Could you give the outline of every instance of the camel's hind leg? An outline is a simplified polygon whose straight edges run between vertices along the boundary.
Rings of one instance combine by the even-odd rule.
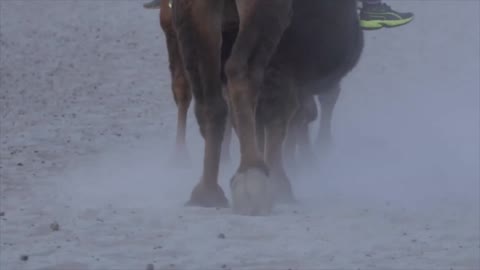
[[[228,115],[226,125],[221,157],[223,162],[227,163],[231,161],[231,156],[230,149],[232,140],[233,120],[232,114],[231,104],[228,91],[226,74],[224,73],[225,68],[225,64],[230,55],[231,51],[237,35],[237,29],[231,29],[225,30],[222,34],[221,64],[221,68],[222,72],[221,75],[222,81],[224,85],[223,90],[223,96],[227,103],[228,107]]]
[[[226,100],[228,107],[227,105],[228,111],[228,116],[226,119],[224,138],[222,145],[221,160],[222,162],[229,163],[231,159],[231,155],[230,150],[232,139],[232,130],[231,111],[230,107],[228,104],[228,91],[225,86],[223,89],[224,99]]]
[[[221,156],[222,162],[229,163],[231,160],[231,151],[230,151],[232,140],[232,124],[230,118],[231,117],[227,117],[225,128],[224,141],[223,139],[222,147],[222,151]]]
[[[303,165],[308,166],[313,166],[315,162],[315,156],[313,151],[312,146],[310,135],[310,124],[316,120],[318,116],[317,104],[313,95],[305,95],[300,102],[301,109],[301,119],[299,119],[298,128],[298,149],[299,151],[298,162]]]
[[[322,156],[325,156],[331,150],[332,144],[332,134],[331,125],[333,116],[333,112],[340,93],[340,86],[341,85],[337,84],[325,93],[318,97],[319,102],[320,104],[321,112],[320,127],[317,136],[316,143]]]
[[[181,58],[172,19],[172,12],[168,5],[169,0],[162,0],[161,4],[160,19],[160,25],[165,35],[169,61],[169,67],[171,76],[172,90],[177,109],[177,119],[176,142],[174,158],[174,161],[177,165],[179,161],[185,162],[188,157],[186,145],[186,128],[187,116],[192,97]]]
[[[271,213],[273,205],[273,187],[268,176],[268,170],[264,161],[259,152],[256,137],[255,109],[259,92],[263,82],[264,72],[289,22],[291,9],[291,0],[236,0],[240,22],[239,31],[230,56],[226,65],[226,72],[235,125],[240,144],[241,157],[240,166],[231,181],[231,185],[233,204],[233,211],[240,214],[253,215],[266,215]]]
[[[220,59],[223,0],[177,0],[173,1],[174,23],[176,27],[177,35],[183,61],[189,80],[195,103],[195,114],[200,127],[201,134],[205,141],[203,172],[201,180],[193,190],[189,204],[207,207],[220,207],[228,205],[227,199],[218,183],[218,175],[221,149],[224,133],[227,114],[227,106],[222,94],[222,86],[220,76]]]
[[[284,150],[287,159],[286,161],[288,166],[297,169],[304,167],[300,165],[312,165],[314,161],[315,157],[312,150],[309,128],[310,124],[317,119],[318,115],[317,105],[314,96],[307,94],[302,94],[300,89],[296,89],[297,94],[298,106],[289,124],[287,139],[286,140]]]

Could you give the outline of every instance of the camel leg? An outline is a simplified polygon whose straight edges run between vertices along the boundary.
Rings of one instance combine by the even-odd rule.
[[[220,73],[221,28],[223,7],[223,0],[198,1],[194,0],[176,0],[173,3],[174,23],[176,27],[179,45],[184,64],[194,98],[196,118],[200,128],[200,132],[205,142],[203,165],[203,171],[201,179],[192,192],[190,201],[186,204],[207,207],[228,207],[228,202],[218,182],[218,175],[221,150],[221,146],[223,139],[227,114],[227,106],[222,94],[222,87]]]
[[[289,78],[286,73],[273,71],[268,70],[265,86],[265,93],[260,100],[258,107],[259,114],[261,114],[260,118],[265,124],[265,156],[267,164],[270,169],[271,176],[274,180],[275,186],[275,200],[281,202],[293,202],[295,201],[291,185],[284,168],[283,157],[283,147],[290,121],[294,115],[298,104],[295,95],[295,89],[292,82]]]
[[[298,121],[297,134],[298,138],[299,158],[301,159],[301,163],[307,165],[313,165],[314,163],[315,156],[312,150],[312,146],[310,137],[309,126],[318,116],[317,104],[316,104],[314,95],[305,95],[300,102],[301,106],[300,111],[300,119],[296,120]]]
[[[261,157],[265,160],[266,160],[265,153],[265,137],[266,119],[265,114],[268,113],[262,104],[262,99],[263,101],[262,95],[263,91],[259,94],[258,98],[255,113],[255,125],[256,139],[259,153]]]
[[[255,110],[258,96],[263,82],[264,72],[289,22],[291,7],[291,0],[236,0],[240,22],[239,31],[230,56],[226,64],[226,72],[229,92],[236,129],[240,144],[241,159],[239,168],[231,180],[231,187],[234,213],[249,215],[267,215],[271,213],[273,206],[273,187],[268,176],[268,169],[259,151],[256,136]]]
[[[231,159],[231,155],[230,150],[232,138],[232,125],[231,120],[227,117],[225,130],[224,139],[222,145],[222,155],[221,153],[222,161],[228,163],[229,163]]]
[[[332,136],[331,125],[333,114],[334,108],[338,99],[340,91],[340,86],[336,85],[327,92],[318,98],[320,105],[321,109],[321,113],[320,126],[317,136],[316,143],[319,148],[320,152],[324,155],[328,153],[332,145]]]
[[[286,160],[289,167],[297,168],[297,165],[304,164],[311,164],[314,160],[314,155],[312,151],[309,129],[309,125],[317,118],[318,112],[314,97],[310,95],[302,95],[298,88],[296,98],[298,103],[298,107],[294,113],[289,125],[287,136],[285,143],[284,151],[286,156]]]
[[[222,149],[221,158],[222,161],[228,163],[231,159],[231,155],[230,150],[232,138],[232,128],[233,130],[230,114],[231,116],[231,111],[230,107],[227,102],[228,114],[229,115],[226,120],[226,124],[224,138],[222,145]],[[224,86],[224,99],[228,102],[228,96],[226,92],[228,91]]]
[[[229,57],[234,43],[237,35],[237,31],[233,29],[229,29],[228,31],[224,31],[222,34],[221,62],[221,66],[222,74],[221,72],[222,83],[224,84],[223,91],[223,96],[227,103],[228,107],[228,115],[227,119],[225,132],[224,139],[222,147],[222,161],[228,163],[231,159],[230,147],[231,145],[233,124],[232,109],[231,111],[232,106],[229,97],[226,75],[224,71],[226,62]]]
[[[283,154],[285,158],[285,165],[290,169],[296,168],[296,164],[297,154],[299,139],[299,132],[300,126],[299,128],[300,115],[298,111],[299,109],[298,107],[294,112],[288,124],[287,132],[285,140],[283,146]],[[296,102],[298,106],[298,99],[295,98]]]
[[[188,153],[186,145],[186,128],[187,118],[188,112],[192,97],[189,87],[185,72],[183,68],[183,63],[180,62],[178,65],[172,68],[172,89],[174,97],[175,102],[177,107],[177,119],[176,142],[176,158],[182,160],[188,159]],[[178,53],[178,48],[175,48],[175,55],[174,57],[180,59],[180,55]],[[176,41],[172,41],[172,43],[175,43],[175,47],[177,46]]]
[[[184,161],[189,158],[188,156],[186,145],[186,126],[188,110],[191,102],[192,96],[191,94],[180,54],[175,32],[173,27],[172,14],[170,9],[168,6],[168,0],[163,0],[161,3],[162,8],[160,12],[160,25],[165,35],[169,61],[169,67],[172,84],[172,90],[177,109],[177,122],[176,139],[174,161],[176,164],[179,160]]]
[[[260,104],[257,105],[256,118],[256,127],[255,125],[256,132],[256,136],[258,148],[260,154],[265,160],[265,121],[263,115],[261,115]]]

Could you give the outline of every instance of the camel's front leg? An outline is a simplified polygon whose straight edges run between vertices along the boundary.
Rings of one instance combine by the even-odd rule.
[[[222,24],[223,0],[210,0],[206,1],[190,0],[173,0],[174,23],[176,28],[180,50],[195,102],[195,113],[205,144],[203,166],[203,173],[200,181],[192,192],[189,204],[207,207],[223,207],[229,205],[224,193],[218,183],[218,175],[221,149],[224,133],[227,114],[227,105],[222,96],[222,88],[220,74],[221,22]]]
[[[317,136],[316,143],[322,156],[327,155],[331,149],[332,145],[332,129],[331,127],[334,109],[339,96],[340,90],[340,85],[336,85],[323,94],[318,98],[320,103],[321,111],[320,127]]]
[[[236,0],[240,21],[239,31],[230,56],[226,65],[226,71],[229,93],[236,130],[240,143],[241,159],[239,168],[231,181],[231,185],[233,205],[233,211],[240,214],[251,215],[267,215],[271,213],[273,206],[274,188],[268,175],[268,169],[259,151],[256,138],[256,132],[255,113],[257,98],[263,83],[265,70],[289,22],[289,17],[291,9],[291,0]]]

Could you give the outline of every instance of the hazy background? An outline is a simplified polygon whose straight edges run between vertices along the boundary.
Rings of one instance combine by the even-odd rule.
[[[220,267],[224,264],[235,269],[289,267],[301,269],[324,268],[471,269],[480,268],[479,210],[480,34],[480,3],[476,1],[385,1],[396,9],[415,12],[416,18],[412,23],[400,28],[365,32],[366,46],[358,67],[345,79],[334,117],[334,148],[330,156],[314,169],[290,174],[300,205],[279,207],[274,217],[251,219],[232,216],[229,210],[182,208],[198,178],[203,145],[192,113],[189,119],[188,140],[193,169],[179,170],[167,162],[173,147],[176,113],[170,89],[165,42],[158,23],[158,12],[143,10],[141,1],[0,1],[0,144],[1,210],[5,213],[0,229],[0,265],[10,269],[61,269],[78,267],[82,269],[133,269],[153,262],[163,268],[191,269]],[[228,181],[237,163],[223,167],[221,182],[228,194]],[[62,231],[54,233],[48,230],[48,223],[59,221]],[[32,254],[29,262],[20,262],[20,254]],[[226,233],[227,239],[218,242],[217,233]]]

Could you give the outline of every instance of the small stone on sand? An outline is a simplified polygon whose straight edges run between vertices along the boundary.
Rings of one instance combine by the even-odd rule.
[[[53,231],[59,231],[60,229],[60,227],[58,223],[56,222],[52,222],[54,223],[50,224],[50,229]]]

